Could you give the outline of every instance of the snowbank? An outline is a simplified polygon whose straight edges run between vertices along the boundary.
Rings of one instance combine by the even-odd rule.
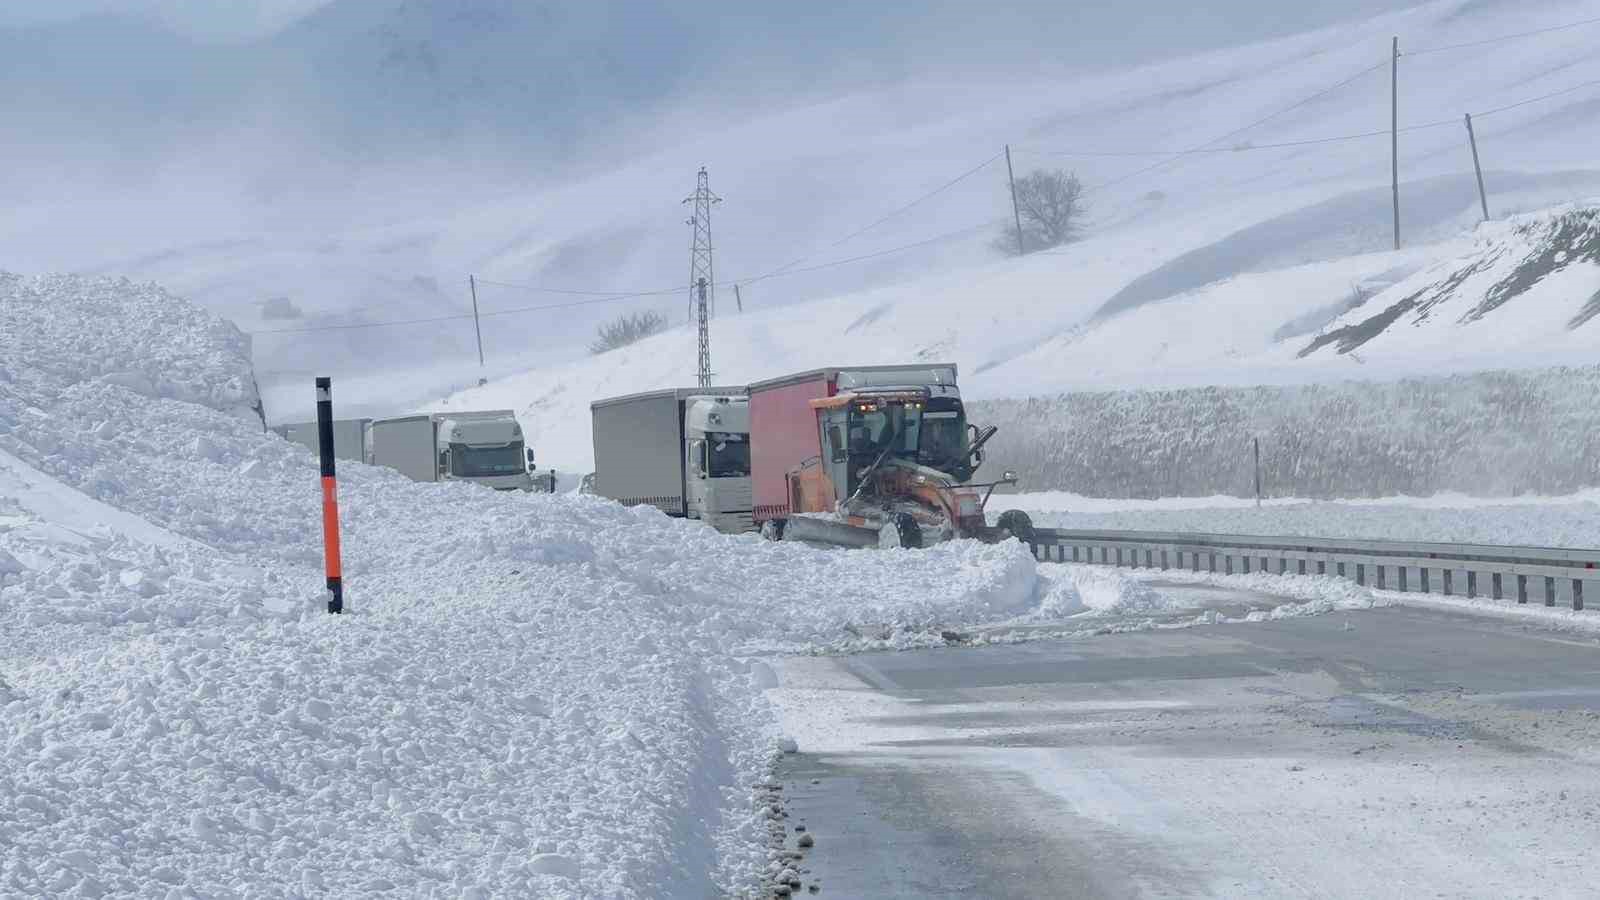
[[[739,895],[755,891],[769,855],[767,826],[750,788],[765,775],[776,746],[762,668],[740,658],[753,647],[828,650],[910,643],[941,628],[1014,616],[1035,601],[1034,564],[1022,545],[949,544],[924,552],[843,552],[739,538],[581,495],[504,495],[461,484],[416,485],[387,470],[343,466],[340,484],[348,616],[321,613],[319,495],[313,457],[236,413],[251,404],[246,349],[236,332],[160,291],[111,281],[1,277],[0,402],[0,895],[198,894],[411,892],[472,896],[606,897]]]

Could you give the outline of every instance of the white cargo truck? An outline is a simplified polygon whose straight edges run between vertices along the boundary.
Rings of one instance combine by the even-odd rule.
[[[366,461],[366,432],[372,420],[360,418],[356,419],[335,419],[333,424],[335,458],[356,461]],[[271,430],[288,440],[306,447],[315,455],[320,452],[320,442],[317,422],[279,424]]]
[[[396,469],[416,481],[462,480],[482,484],[500,490],[533,490],[533,481],[529,472],[533,462],[533,451],[525,447],[522,429],[511,410],[435,413],[372,420],[366,432],[367,463]]]
[[[752,531],[748,401],[742,388],[690,388],[663,390],[597,401],[591,404],[595,462],[592,484],[594,493],[630,505],[652,505],[673,516],[702,520],[727,534]]]

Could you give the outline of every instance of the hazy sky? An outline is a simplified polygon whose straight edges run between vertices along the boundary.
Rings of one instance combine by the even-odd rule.
[[[1126,46],[1134,59],[1250,40],[1386,10],[1416,5],[1417,0],[1342,0],[1329,4],[1306,4],[1273,0],[1132,0],[1111,4],[1096,0],[1017,0],[987,4],[972,0],[921,0],[900,6],[889,5],[872,13],[878,16],[948,20],[953,15],[1028,21],[1039,27],[1035,39],[1046,33],[1055,39],[1086,38],[1102,47],[1085,49],[1113,51],[1107,44]],[[85,14],[106,13],[131,14],[151,18],[187,35],[208,40],[240,40],[271,33],[330,0],[54,0],[46,2],[0,4],[0,26],[65,21]],[[1116,52],[1089,52],[1093,62],[1115,62]],[[738,3],[745,13],[759,13],[763,0]],[[639,0],[623,0],[614,4],[624,8]],[[602,0],[569,0],[580,4]]]
[[[48,3],[37,0],[0,5],[0,25],[36,24],[69,20],[87,14],[130,14],[152,18],[181,32],[197,38],[226,40],[245,39],[272,32],[298,17],[324,4],[328,0],[52,0]]]

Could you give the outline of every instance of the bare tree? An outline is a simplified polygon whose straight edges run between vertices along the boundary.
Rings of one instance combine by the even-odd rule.
[[[668,323],[664,316],[652,311],[625,314],[597,328],[595,340],[589,346],[590,353],[597,355],[626,346],[666,330]]]
[[[1084,187],[1076,175],[1062,170],[1048,170],[1038,169],[1015,180],[1015,189],[1018,212],[1022,225],[1021,252],[1031,252],[1061,245],[1077,239],[1082,232],[1082,218],[1086,210],[1082,197]],[[1018,255],[1019,249],[1014,223],[1007,223],[1003,233],[994,240],[995,248],[1010,255]]]

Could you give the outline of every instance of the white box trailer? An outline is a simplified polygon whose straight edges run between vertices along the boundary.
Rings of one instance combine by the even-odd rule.
[[[350,419],[335,419],[333,423],[335,458],[344,460],[365,461],[367,456],[366,432],[371,420],[364,418]],[[314,455],[320,453],[318,424],[314,422],[299,422],[276,426],[270,430],[288,440],[309,448]]]
[[[700,519],[727,533],[751,531],[748,407],[742,386],[668,389],[596,401],[591,404],[595,467],[592,492],[628,505],[652,505],[672,516]]]
[[[463,412],[431,413],[371,420],[366,433],[367,463],[390,467],[417,481],[464,480],[478,483],[501,490],[533,490],[529,470],[533,454],[525,447],[522,430],[511,410],[491,410]]]

